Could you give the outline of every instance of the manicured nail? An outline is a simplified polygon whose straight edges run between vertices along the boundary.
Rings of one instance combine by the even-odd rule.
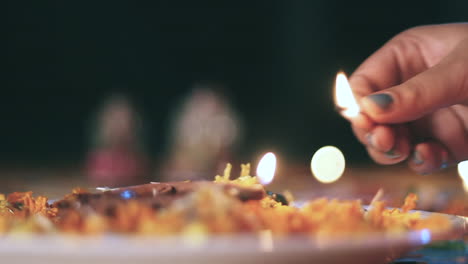
[[[375,146],[373,142],[373,137],[372,132],[371,134],[370,132],[365,135],[365,136],[367,144],[371,147],[375,148]]]
[[[418,152],[420,151],[414,151],[412,156],[412,160],[414,164],[419,165],[423,164],[424,162],[424,161],[420,153]]]
[[[400,157],[401,157],[401,155],[392,149],[393,150],[390,150],[386,152],[385,151],[385,156],[388,158],[392,159],[396,159]]]
[[[442,163],[440,167],[440,169],[444,169],[448,167],[448,153],[447,151],[443,151],[442,154]]]
[[[379,94],[374,94],[367,96],[367,98],[374,102],[374,103],[382,109],[386,109],[390,106],[393,101],[393,99],[389,94],[383,93],[377,93]]]

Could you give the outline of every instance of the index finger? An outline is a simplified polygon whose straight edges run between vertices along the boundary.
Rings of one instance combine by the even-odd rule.
[[[371,93],[391,87],[400,84],[410,78],[427,69],[427,65],[421,53],[421,47],[418,42],[414,37],[402,33],[391,40],[378,50],[362,63],[350,77],[350,84],[358,100],[363,97]]]

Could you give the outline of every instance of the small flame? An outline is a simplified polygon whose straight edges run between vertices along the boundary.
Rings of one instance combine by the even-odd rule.
[[[272,182],[275,173],[276,167],[276,156],[271,152],[269,152],[264,155],[259,162],[257,168],[257,176],[261,184],[266,185]]]
[[[352,88],[350,86],[346,76],[343,72],[337,74],[335,85],[335,102],[337,106],[341,109],[341,114],[346,117],[350,118],[358,116],[360,112],[360,108],[353,94]]]
[[[458,164],[458,171],[459,175],[461,178],[463,182],[463,186],[466,192],[468,193],[468,160],[464,161],[463,161]]]

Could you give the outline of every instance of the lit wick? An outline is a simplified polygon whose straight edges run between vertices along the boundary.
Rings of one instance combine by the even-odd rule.
[[[264,155],[259,162],[257,168],[257,177],[259,182],[264,186],[272,182],[274,178],[276,167],[276,156],[271,152]],[[266,190],[266,194],[276,201],[284,205],[288,205],[288,201],[284,195]]]
[[[276,166],[276,156],[271,152],[269,152],[264,155],[259,162],[257,168],[257,176],[259,181],[262,185],[266,185],[272,182],[273,179],[275,174]]]
[[[337,108],[341,115],[347,118],[353,118],[358,116],[360,112],[360,108],[356,100],[351,87],[348,81],[346,75],[342,72],[338,72],[335,83],[335,103]]]

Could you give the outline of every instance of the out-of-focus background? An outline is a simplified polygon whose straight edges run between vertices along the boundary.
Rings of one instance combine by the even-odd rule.
[[[88,132],[90,120],[98,109],[112,93],[121,93],[128,97],[141,114],[144,121],[145,150],[156,158],[164,155],[168,140],[168,127],[173,110],[199,86],[215,87],[224,96],[243,123],[243,134],[235,154],[247,159],[266,149],[275,150],[287,157],[305,162],[317,147],[327,144],[339,145],[352,161],[367,161],[367,156],[350,132],[349,125],[334,112],[331,93],[336,72],[341,69],[351,73],[359,63],[394,35],[409,27],[426,24],[468,20],[468,1],[389,1],[384,3],[373,1],[188,1],[151,1],[147,3],[137,3],[133,1],[101,1],[91,4],[56,1],[23,3],[10,1],[7,10],[7,31],[4,37],[7,68],[4,72],[0,110],[2,117],[0,159],[1,163],[75,162],[84,158],[89,146]]]
[[[468,17],[468,2],[463,0],[441,1],[345,1],[341,0],[309,1],[180,1],[95,1],[91,3],[67,1],[9,1],[6,8],[5,57],[6,66],[2,75],[0,147],[0,177],[5,183],[0,191],[25,190],[25,182],[49,186],[51,181],[73,184],[115,185],[130,184],[152,180],[196,178],[203,174],[220,173],[226,161],[232,161],[236,167],[242,162],[257,162],[260,155],[267,151],[275,151],[283,165],[282,175],[294,174],[284,170],[285,164],[298,164],[299,171],[306,171],[312,154],[323,145],[335,145],[344,152],[349,167],[373,166],[364,149],[355,139],[347,122],[334,111],[332,92],[335,75],[340,69],[350,73],[368,56],[396,34],[410,27],[427,24],[466,21]],[[448,177],[456,178],[456,172],[451,170]],[[393,179],[392,172],[386,179]]]

